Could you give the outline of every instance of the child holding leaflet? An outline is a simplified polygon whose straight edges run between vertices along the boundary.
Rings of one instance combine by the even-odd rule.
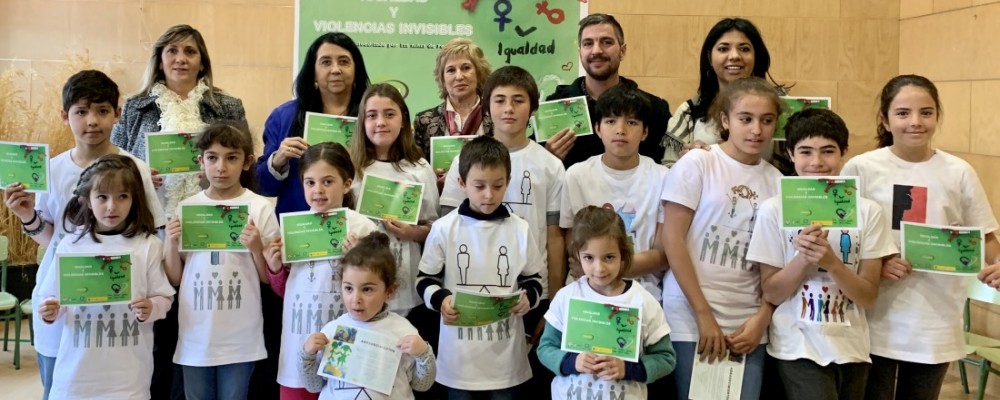
[[[858,197],[858,229],[828,229],[815,224],[805,228],[782,228],[782,199],[776,195],[761,204],[746,259],[760,265],[764,300],[777,305],[771,320],[768,353],[777,360],[777,369],[788,397],[794,399],[862,399],[871,363],[869,333],[865,310],[875,304],[883,257],[898,253],[880,206],[872,200]],[[792,115],[785,126],[788,151],[798,176],[834,176],[839,174],[843,157],[847,150],[849,133],[843,119],[827,109],[807,109]]]
[[[37,198],[23,190],[23,186],[16,184],[4,188],[6,205],[21,220],[24,232],[46,250],[36,275],[35,283],[41,283],[52,270],[55,250],[63,237],[76,229],[58,222],[62,217],[66,204],[76,196],[72,193],[84,169],[100,157],[110,154],[119,154],[131,157],[141,175],[148,206],[153,217],[155,227],[163,226],[166,222],[161,206],[157,198],[150,170],[147,164],[111,143],[110,134],[121,112],[118,102],[120,94],[116,83],[101,71],[87,70],[76,73],[68,79],[63,88],[61,117],[64,123],[70,127],[74,137],[74,147],[50,159],[50,192],[38,194]],[[52,380],[53,369],[62,331],[62,318],[51,324],[43,324],[38,313],[32,313],[35,345],[43,390],[43,399],[47,399]],[[32,293],[36,307],[40,300],[37,284]]]
[[[741,395],[742,400],[757,399],[761,388],[765,356],[764,348],[757,345],[767,343],[766,333],[773,307],[760,299],[760,274],[756,268],[745,260],[746,250],[760,203],[776,194],[780,172],[761,158],[762,151],[769,147],[782,104],[773,86],[759,78],[742,78],[730,84],[716,97],[711,114],[722,128],[723,143],[712,145],[711,151],[693,150],[677,162],[668,174],[661,197],[664,203],[665,215],[661,238],[670,267],[663,284],[663,309],[674,334],[672,338],[678,361],[674,374],[679,398],[688,398],[696,350],[702,361],[715,362],[730,352],[746,355]]]
[[[403,317],[388,309],[388,301],[395,293],[397,287],[395,265],[395,258],[388,249],[389,237],[381,232],[375,232],[361,239],[340,261],[338,270],[347,311],[335,320],[327,323],[320,332],[313,333],[304,342],[298,356],[298,371],[310,391],[320,391],[320,400],[367,398],[375,400],[386,399],[414,399],[413,391],[425,391],[432,386],[436,372],[436,362],[430,345],[420,337],[416,329]],[[326,380],[317,374],[323,350],[329,343],[337,326],[354,327],[378,332],[398,340],[396,346],[404,354],[396,371],[391,393],[387,395],[377,391],[331,380]]]
[[[551,394],[554,399],[581,399],[584,391],[590,399],[591,390],[597,389],[596,398],[626,398],[647,399],[647,385],[672,372],[676,363],[675,354],[669,337],[670,329],[665,319],[659,302],[636,281],[624,279],[634,261],[631,244],[623,222],[614,210],[588,205],[577,212],[573,220],[569,250],[571,257],[582,265],[585,276],[558,291],[545,315],[546,327],[537,351],[542,362],[558,376],[551,382]],[[639,362],[628,362],[615,357],[590,353],[573,353],[560,350],[562,336],[567,325],[569,302],[570,298],[580,298],[603,303],[634,307],[642,310],[640,325],[641,343]]]
[[[448,388],[448,399],[484,398],[495,399],[514,399],[515,387],[532,377],[527,355],[528,349],[521,317],[538,304],[542,290],[540,273],[542,262],[532,231],[524,220],[508,211],[501,203],[510,179],[510,158],[504,145],[489,136],[480,136],[465,144],[459,156],[459,184],[469,197],[455,210],[433,223],[421,260],[417,288],[428,307],[441,312],[439,344],[449,344],[437,347],[439,368],[436,381]],[[453,307],[453,291],[460,289],[497,294],[522,293],[509,318],[479,328],[494,335],[473,336],[473,329],[449,325],[458,320],[459,314]]]
[[[280,386],[280,395],[282,400],[309,399],[318,399],[319,387],[312,392],[306,389],[308,383],[297,371],[299,349],[310,333],[318,331],[326,324],[344,313],[341,286],[337,272],[341,260],[308,261],[283,264],[281,252],[283,243],[280,237],[273,241],[265,248],[264,255],[268,262],[270,286],[280,296],[284,297],[281,345],[277,379]],[[339,208],[347,208],[348,237],[343,247],[348,250],[355,237],[367,235],[378,228],[372,221],[351,209],[356,204],[351,190],[355,169],[347,150],[341,144],[325,142],[309,147],[299,160],[300,179],[305,192],[304,197],[312,212],[322,212]],[[316,310],[318,318],[294,318],[295,315],[305,315],[306,310]]]
[[[932,142],[941,111],[937,88],[925,76],[901,75],[889,80],[880,92],[877,125],[879,148],[852,158],[843,169],[842,174],[860,176],[863,196],[872,199],[882,206],[884,218],[898,240],[901,221],[942,225],[978,227],[984,232],[986,261],[992,261],[1000,257],[1000,245],[995,234],[998,225],[976,172],[966,161],[933,147]],[[872,366],[869,374],[866,392],[866,399],[937,399],[949,364],[965,356],[961,319],[967,290],[966,277],[919,272],[914,274],[908,261],[895,255],[883,261],[879,297],[868,314],[871,331]]]
[[[353,136],[351,144],[351,158],[354,162],[357,176],[353,183],[354,194],[360,198],[361,185],[365,175],[371,174],[397,181],[423,183],[422,200],[418,217],[419,224],[413,225],[391,220],[382,221],[378,224],[390,237],[390,248],[396,260],[399,285],[399,291],[389,302],[392,311],[405,316],[413,309],[421,305],[420,297],[414,290],[421,248],[430,230],[430,225],[438,216],[438,205],[437,178],[429,163],[424,158],[414,139],[409,110],[402,96],[394,86],[386,83],[370,85],[362,97],[357,126],[358,134]],[[430,313],[423,312],[424,319],[432,318]]]
[[[107,398],[144,400],[150,398],[149,387],[153,371],[153,322],[163,318],[170,307],[174,293],[161,267],[162,243],[155,235],[156,227],[148,205],[149,197],[144,188],[144,180],[134,161],[129,156],[113,154],[101,157],[84,170],[70,200],[66,203],[62,226],[76,230],[58,245],[55,255],[103,254],[123,252],[131,254],[128,263],[117,267],[130,269],[132,299],[130,303],[99,306],[61,306],[60,301],[60,280],[57,256],[53,255],[52,270],[38,286],[40,301],[37,307],[40,319],[47,325],[60,320],[61,335],[50,394],[52,398]]]
[[[273,206],[267,199],[253,192],[252,155],[253,143],[248,133],[233,126],[219,123],[209,126],[198,139],[199,161],[210,185],[207,189],[181,202],[178,208],[178,216],[186,203],[238,203],[250,205],[247,221],[238,239],[248,252],[193,251],[181,253],[179,248],[182,231],[181,220],[175,216],[167,226],[164,269],[172,285],[180,285],[178,322],[179,333],[174,362],[182,367],[186,397],[193,398],[245,399],[247,395],[249,381],[255,361],[266,358],[263,336],[263,322],[259,282],[267,283],[267,264],[263,255],[263,248],[279,234]]]

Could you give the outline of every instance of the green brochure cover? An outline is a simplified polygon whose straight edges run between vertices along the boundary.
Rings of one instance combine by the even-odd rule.
[[[239,240],[245,225],[248,223],[249,205],[244,203],[181,203],[180,208],[180,218],[182,227],[180,245],[180,251],[219,251],[242,252],[248,251]]]
[[[473,135],[464,135],[462,136],[447,136],[431,137],[431,151],[430,160],[432,168],[435,170],[441,169],[447,172],[455,158],[459,155],[464,144],[477,136]]]
[[[392,389],[403,353],[397,348],[398,338],[382,334],[374,330],[342,325],[336,325],[322,356],[317,374],[321,376],[377,391],[387,396],[392,394]],[[364,397],[371,398],[367,393]]]
[[[641,308],[598,302],[577,298],[570,298],[567,312],[565,328],[563,332],[561,350],[578,353],[587,352],[599,355],[612,356],[637,363],[641,346]]]
[[[13,142],[0,142],[0,186],[5,187],[15,183],[23,183],[25,192],[48,192],[49,184],[49,164],[50,156],[48,144]]]
[[[280,214],[281,235],[283,244],[282,263],[288,263],[313,260],[323,260],[339,258],[344,255],[343,245],[349,229],[346,208],[340,208],[322,212],[293,212]]]
[[[484,326],[510,317],[512,308],[516,306],[521,296],[520,292],[494,295],[487,295],[459,290],[454,292],[453,303],[453,308],[459,312],[459,319],[450,325],[457,326]]]
[[[552,138],[555,134],[564,129],[569,128],[578,136],[593,134],[593,125],[589,111],[586,96],[541,102],[535,114],[533,124],[537,142],[545,142]]]
[[[780,183],[782,228],[801,228],[816,224],[829,228],[858,228],[859,177],[827,176],[825,177],[782,177]]]
[[[304,127],[304,139],[311,144],[316,144],[324,142],[332,142],[340,144],[347,148],[355,132],[357,117],[340,116],[311,112],[307,112]]]
[[[156,169],[161,175],[182,174],[188,174],[200,172],[200,166],[198,162],[199,151],[197,143],[201,133],[197,132],[192,133],[175,131],[164,131],[160,132],[147,132],[146,160],[151,169]]]
[[[61,306],[80,305],[101,305],[130,303],[132,299],[132,273],[131,254],[118,252],[102,254],[61,254],[57,256],[59,273],[59,301]]]
[[[932,225],[912,223],[903,221],[901,225],[901,252],[903,256],[911,265],[913,270],[935,273],[961,275],[973,275],[978,274],[984,263],[985,251],[983,231],[978,228]]]
[[[823,108],[828,110],[832,110],[832,99],[829,97],[812,97],[790,96],[780,96],[785,104],[785,110],[779,116],[773,138],[775,140],[785,140],[784,126],[785,126],[789,117],[796,112],[806,109],[815,108]]]
[[[409,181],[398,181],[371,174],[365,174],[362,184],[360,198],[358,202],[358,209],[359,213],[371,218],[381,220],[394,220],[409,224],[417,224],[422,200],[423,184]]]

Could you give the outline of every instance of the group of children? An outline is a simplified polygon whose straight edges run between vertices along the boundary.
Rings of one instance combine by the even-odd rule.
[[[859,228],[835,233],[816,225],[801,230],[781,228],[777,185],[781,174],[760,157],[770,143],[783,105],[773,87],[757,77],[731,83],[716,99],[711,114],[722,129],[723,143],[685,155],[670,170],[637,153],[652,119],[648,99],[635,89],[620,85],[599,97],[594,125],[606,152],[564,170],[561,161],[526,136],[530,116],[538,108],[539,94],[533,77],[520,67],[506,66],[488,76],[482,94],[494,126],[493,136],[469,140],[451,167],[439,199],[435,174],[413,138],[409,109],[391,84],[372,84],[361,99],[357,132],[348,148],[334,143],[314,144],[298,157],[305,199],[313,213],[346,207],[350,229],[343,259],[282,264],[280,230],[272,203],[252,190],[253,146],[249,133],[226,124],[210,125],[198,139],[199,158],[208,187],[185,203],[249,203],[248,222],[238,239],[248,252],[179,252],[180,222],[159,208],[149,167],[107,141],[119,111],[117,86],[99,71],[83,71],[65,84],[63,118],[73,130],[77,146],[52,160],[52,189],[35,200],[17,184],[4,188],[6,205],[21,219],[26,233],[47,249],[35,291],[40,368],[47,398],[148,398],[152,364],[152,322],[165,317],[177,286],[179,333],[174,362],[181,365],[187,398],[245,398],[254,362],[265,357],[260,281],[285,298],[278,375],[282,398],[409,398],[439,382],[450,399],[513,399],[524,385],[539,385],[554,398],[647,398],[647,386],[672,374],[679,398],[688,398],[696,357],[710,362],[734,353],[746,355],[742,399],[759,397],[766,353],[778,360],[778,372],[790,398],[862,398],[907,398],[935,398],[949,362],[963,357],[961,327],[963,278],[917,273],[898,254],[898,221],[981,227],[986,234],[987,260],[1000,256],[997,225],[976,174],[967,163],[930,146],[941,108],[933,84],[920,76],[894,77],[882,92],[878,121],[883,148],[853,158],[841,171],[849,132],[841,119],[829,110],[806,110],[791,117],[785,129],[788,151],[799,176],[860,175]],[[394,337],[403,356],[390,394],[318,377],[318,355],[331,339],[335,325],[359,327]],[[571,298],[642,308],[639,361],[560,350]],[[58,301],[57,253],[130,253],[135,284],[131,304],[111,306],[61,306]],[[353,210],[360,183],[366,173],[425,184],[418,225],[372,221]],[[458,290],[520,295],[510,317],[485,327],[488,337],[451,325],[460,317],[452,302]],[[826,296],[825,307],[813,308],[812,296]],[[980,279],[994,282],[991,265]]]

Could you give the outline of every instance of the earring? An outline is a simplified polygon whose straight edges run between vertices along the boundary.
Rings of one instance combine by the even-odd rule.
[[[317,81],[314,81],[314,88],[318,90],[319,89],[319,85]]]

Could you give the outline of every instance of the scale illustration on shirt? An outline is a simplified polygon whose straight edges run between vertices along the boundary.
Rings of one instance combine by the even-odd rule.
[[[894,184],[893,189],[892,214],[891,221],[893,230],[899,230],[901,221],[920,223],[926,223],[926,219],[928,195],[928,188],[926,187]]]
[[[331,382],[335,385],[333,389],[336,391],[356,391],[357,393],[355,396],[351,397],[354,400],[359,400],[364,399],[373,400],[373,397],[368,393],[366,388],[358,386],[351,385],[342,381],[338,380],[334,380]],[[337,397],[342,397],[342,395],[338,395]]]
[[[604,400],[602,399],[615,400],[630,398],[626,393],[626,387],[624,383],[618,384],[598,379],[592,374],[581,374],[579,375],[571,375],[572,379],[566,389],[564,399],[571,400]]]
[[[467,244],[463,243],[459,245],[459,251],[456,255],[456,264],[459,271],[459,279],[458,286],[468,286],[479,287],[479,292],[488,293],[492,293],[489,289],[490,287],[499,288],[507,288],[511,287],[510,277],[511,269],[507,246],[501,244],[498,248],[498,254],[496,264],[496,283],[485,283],[481,281],[472,282],[470,274],[471,258]],[[488,268],[481,272],[487,272],[485,273],[475,274],[478,279],[483,278],[488,281],[491,275]]]
[[[123,306],[116,307],[120,312],[111,312],[104,316],[114,306],[106,305],[97,310],[96,318],[88,309],[94,310],[93,306],[79,306],[73,318],[73,348],[108,347],[118,347],[139,346],[138,338],[141,333],[139,325],[133,314],[128,312]]]
[[[509,212],[514,213],[513,205],[519,205],[530,206],[534,203],[531,202],[531,193],[532,189],[531,174],[529,170],[524,170],[520,182],[520,196],[517,200],[521,201],[504,201],[503,205],[507,208]]]
[[[851,325],[844,312],[854,310],[854,303],[840,290],[833,285],[814,281],[810,281],[802,285],[799,294],[801,306],[799,319],[809,323],[833,325]]]
[[[206,279],[202,280],[202,273],[195,273],[195,279],[193,285],[194,311],[206,311],[239,310],[241,306],[242,294],[242,280],[237,271],[231,271],[231,277],[221,276],[219,272],[214,271],[209,278],[206,274]]]

